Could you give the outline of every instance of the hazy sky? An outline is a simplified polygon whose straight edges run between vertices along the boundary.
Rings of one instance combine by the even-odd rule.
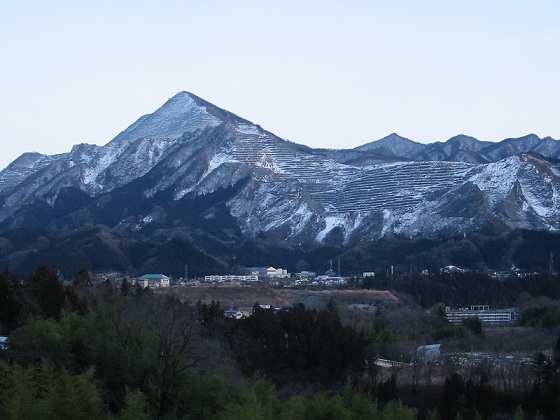
[[[1,169],[24,152],[33,151],[49,154],[68,152],[75,143],[105,144],[141,116],[154,111],[178,91],[187,90],[286,139],[314,147],[351,148],[395,132],[420,142],[444,141],[460,133],[491,141],[533,133],[560,139],[560,1],[473,0],[417,1],[199,1],[55,1],[0,0],[0,165]]]

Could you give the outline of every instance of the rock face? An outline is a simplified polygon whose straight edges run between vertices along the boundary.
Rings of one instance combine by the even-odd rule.
[[[247,237],[262,235],[296,244],[331,243],[346,245],[375,240],[389,234],[436,237],[481,230],[499,233],[520,229],[556,232],[560,227],[560,141],[533,135],[489,144],[461,134],[444,143],[420,144],[394,134],[351,150],[332,150],[314,149],[284,140],[252,123],[186,92],[180,92],[154,113],[142,117],[105,146],[77,145],[68,153],[52,156],[31,153],[22,155],[0,173],[0,232],[29,225],[48,230],[77,227],[89,223],[101,224],[122,235],[136,235],[162,229],[180,229],[188,227],[189,221],[171,209],[219,195],[225,208],[207,207],[203,216],[219,225],[225,218]]]

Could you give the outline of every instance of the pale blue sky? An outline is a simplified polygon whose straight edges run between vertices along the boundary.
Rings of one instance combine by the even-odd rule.
[[[314,147],[343,148],[354,147],[395,132],[420,142],[444,141],[460,133],[491,141],[533,133],[560,139],[560,1],[476,1],[288,1],[277,2],[261,1],[46,1],[0,0],[0,138],[2,142],[0,164],[2,168],[27,150],[50,154],[66,152],[76,143],[105,144],[143,114],[150,113],[179,91],[188,90],[267,129],[284,138]]]

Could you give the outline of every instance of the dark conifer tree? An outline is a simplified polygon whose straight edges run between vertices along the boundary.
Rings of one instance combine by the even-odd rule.
[[[0,273],[0,333],[7,334],[9,331],[17,326],[21,315],[21,307],[18,301],[18,294],[21,290],[21,283],[17,277],[10,275],[9,271],[6,269]]]
[[[44,265],[42,265],[34,272],[29,277],[25,285],[31,299],[30,306],[31,311],[39,315],[45,319],[52,318],[59,319],[65,300],[65,293],[64,288],[59,279],[58,275],[55,271]]]

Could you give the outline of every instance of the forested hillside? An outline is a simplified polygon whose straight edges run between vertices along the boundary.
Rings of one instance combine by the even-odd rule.
[[[0,325],[8,340],[0,351],[0,416],[7,419],[44,417],[51,412],[53,418],[283,418],[381,418],[385,419],[488,418],[532,418],[537,414],[553,420],[560,410],[560,345],[552,343],[558,336],[559,307],[545,304],[546,293],[557,293],[546,276],[528,278],[521,294],[526,301],[515,335],[533,336],[553,351],[537,354],[532,365],[522,365],[516,377],[508,366],[485,364],[471,370],[449,364],[439,366],[407,361],[406,349],[434,338],[450,349],[504,347],[499,331],[471,322],[456,326],[448,325],[437,304],[429,311],[417,309],[415,298],[425,305],[437,298],[439,278],[428,278],[416,288],[412,301],[409,294],[416,278],[376,279],[378,288],[386,280],[388,289],[408,291],[399,302],[376,303],[373,311],[358,311],[349,307],[339,308],[334,297],[326,306],[315,308],[299,303],[281,310],[265,309],[255,302],[251,315],[242,319],[225,318],[221,302],[188,302],[171,292],[161,293],[133,288],[126,282],[118,289],[108,282],[93,285],[85,269],[76,274],[72,284],[63,285],[55,272],[43,265],[22,282],[5,270],[0,276]],[[466,288],[491,280],[465,275],[453,278],[450,290]],[[386,370],[376,361],[388,358],[402,361],[403,368]],[[495,284],[482,289],[485,293],[503,287]],[[505,337],[514,346],[517,338]]]

